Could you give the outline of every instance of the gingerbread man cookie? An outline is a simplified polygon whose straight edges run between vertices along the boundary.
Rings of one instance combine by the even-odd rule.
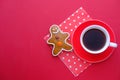
[[[51,37],[48,39],[47,43],[53,45],[53,49],[52,52],[53,56],[56,56],[60,54],[62,50],[67,51],[71,51],[72,49],[72,45],[70,45],[67,41],[70,35],[68,35],[70,34],[66,32],[62,32],[59,27],[58,25],[52,25],[50,28],[50,33]]]

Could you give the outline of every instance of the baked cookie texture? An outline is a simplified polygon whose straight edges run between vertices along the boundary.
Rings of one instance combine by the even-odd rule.
[[[62,32],[58,25],[52,25],[49,30],[50,32],[50,37],[47,41],[47,43],[53,46],[52,53],[53,56],[55,56],[59,55],[62,51],[62,50],[67,51],[72,51],[72,46],[69,42],[68,44],[68,39],[70,35],[68,35],[70,34],[66,32]]]

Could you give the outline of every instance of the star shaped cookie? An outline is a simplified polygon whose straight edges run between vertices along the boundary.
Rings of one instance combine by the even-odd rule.
[[[59,55],[62,51],[62,50],[67,51],[71,51],[72,49],[72,45],[67,42],[68,39],[70,35],[68,35],[70,34],[66,32],[62,32],[59,27],[58,25],[52,25],[49,30],[50,32],[50,37],[47,41],[47,43],[53,45],[53,49],[52,52],[53,56],[55,56]]]

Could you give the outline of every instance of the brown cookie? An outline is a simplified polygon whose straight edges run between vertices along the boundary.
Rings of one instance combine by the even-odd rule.
[[[52,52],[53,56],[56,56],[60,54],[62,50],[67,51],[71,51],[72,49],[72,45],[70,45],[67,41],[70,35],[68,35],[70,34],[66,32],[62,32],[59,27],[58,25],[52,25],[50,28],[50,33],[51,35],[47,42],[49,44],[53,45],[53,49]]]

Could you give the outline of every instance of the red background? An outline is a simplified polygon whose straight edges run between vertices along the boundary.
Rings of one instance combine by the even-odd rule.
[[[84,72],[77,77],[74,77],[73,75],[67,68],[60,60],[59,58],[55,58],[51,56],[51,51],[49,47],[47,45],[43,38],[48,32],[48,28],[53,24],[59,24],[81,6],[88,12],[92,18],[101,20],[107,23],[111,26],[115,33],[117,40],[118,45],[120,44],[120,34],[119,36],[120,28],[120,1],[118,0],[0,0],[0,80],[120,80],[120,56],[119,51],[120,47],[118,46],[118,47],[114,52],[112,56],[106,61],[101,63],[95,64],[91,66]]]

